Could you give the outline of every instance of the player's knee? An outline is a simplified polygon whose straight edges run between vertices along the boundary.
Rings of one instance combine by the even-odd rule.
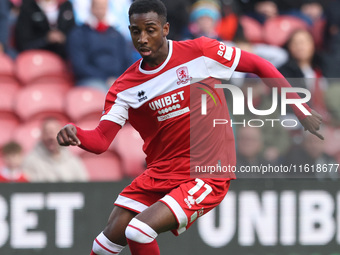
[[[133,241],[140,243],[149,243],[153,241],[157,236],[158,235],[150,226],[143,222],[135,218],[133,218],[129,223],[125,231],[126,238]]]
[[[103,234],[103,232],[96,237],[96,238],[93,243],[92,251],[96,254],[99,255],[104,255],[119,254],[124,247],[124,246],[119,245],[112,242]]]

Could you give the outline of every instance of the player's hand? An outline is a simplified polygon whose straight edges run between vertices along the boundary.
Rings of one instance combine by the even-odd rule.
[[[68,146],[70,145],[75,146],[79,146],[81,143],[77,136],[76,137],[77,131],[77,130],[75,126],[71,124],[69,124],[65,126],[58,132],[57,136],[57,140],[60,146]]]
[[[322,122],[322,117],[320,114],[313,110],[311,110],[311,115],[307,116],[307,117],[300,121],[305,130],[310,132],[322,140],[324,140],[324,138],[318,131]]]

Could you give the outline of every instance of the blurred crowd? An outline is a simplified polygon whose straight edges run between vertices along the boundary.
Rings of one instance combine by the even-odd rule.
[[[207,36],[256,54],[270,61],[290,82],[292,86],[308,89],[312,95],[309,105],[323,116],[324,124],[321,131],[325,137],[324,141],[303,132],[301,126],[286,128],[282,126],[255,128],[239,125],[234,128],[238,158],[238,165],[285,164],[323,164],[330,165],[340,163],[340,71],[340,17],[338,13],[340,6],[340,0],[254,0],[162,0],[168,8],[168,19],[171,28],[168,38],[175,40],[184,40]],[[0,54],[11,60],[14,66],[25,53],[37,50],[47,51],[61,59],[67,70],[67,76],[73,88],[79,87],[95,89],[104,95],[115,80],[139,57],[131,42],[128,27],[128,8],[133,0],[0,0]],[[91,156],[57,146],[55,139],[56,133],[65,120],[51,116],[44,116],[39,119],[40,134],[35,146],[31,146],[30,151],[26,150],[19,139],[1,139],[0,181],[11,182],[31,181],[38,182],[116,180],[126,177],[134,177],[142,171],[140,165],[136,166],[127,163],[129,169],[137,169],[109,177],[104,175],[99,178],[94,177],[93,172],[101,169],[88,170],[93,166]],[[271,91],[264,85],[263,81],[254,75],[235,72],[230,82],[245,91],[252,89],[252,99],[255,109],[269,109],[271,104]],[[119,146],[113,146],[110,156],[115,158],[115,169],[124,168],[124,158],[129,158],[129,152],[136,151],[132,157],[143,158],[141,148],[130,149],[138,145],[118,142]],[[313,177],[321,179],[338,179],[339,173],[326,171],[322,173],[313,173]],[[238,116],[231,117],[237,122],[260,118],[248,112],[240,120]],[[1,77],[2,66],[0,62],[0,88],[2,95],[7,93],[3,84],[9,81]],[[31,85],[20,76],[17,82],[21,89]],[[48,83],[59,83],[54,79],[46,79],[43,86],[53,86]],[[281,116],[276,112],[270,117],[283,120]],[[28,121],[18,116],[19,126]],[[294,119],[292,112],[288,111],[286,119]],[[307,173],[297,177],[310,177],[312,173]],[[67,121],[76,121],[69,114]],[[71,94],[68,89],[63,95]],[[35,58],[34,63],[40,62]]]

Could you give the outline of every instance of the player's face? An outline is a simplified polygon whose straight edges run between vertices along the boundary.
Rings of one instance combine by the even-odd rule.
[[[169,32],[169,23],[163,24],[162,25],[162,21],[158,14],[154,12],[150,12],[146,13],[140,14],[135,14],[131,15],[130,20],[130,25],[129,27],[131,36],[134,46],[143,58],[147,62],[152,65],[156,65],[164,61],[167,56],[168,52],[167,40],[166,37]]]

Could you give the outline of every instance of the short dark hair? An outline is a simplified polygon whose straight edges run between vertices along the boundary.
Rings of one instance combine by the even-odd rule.
[[[7,155],[21,153],[23,149],[22,148],[20,144],[14,141],[11,141],[7,143],[2,147],[2,151],[1,151],[3,156],[5,156]]]
[[[131,5],[129,9],[129,18],[134,14],[141,14],[150,12],[154,12],[158,14],[158,15],[162,20],[162,24],[165,24],[167,21],[167,10],[163,2],[159,0],[135,0]]]

